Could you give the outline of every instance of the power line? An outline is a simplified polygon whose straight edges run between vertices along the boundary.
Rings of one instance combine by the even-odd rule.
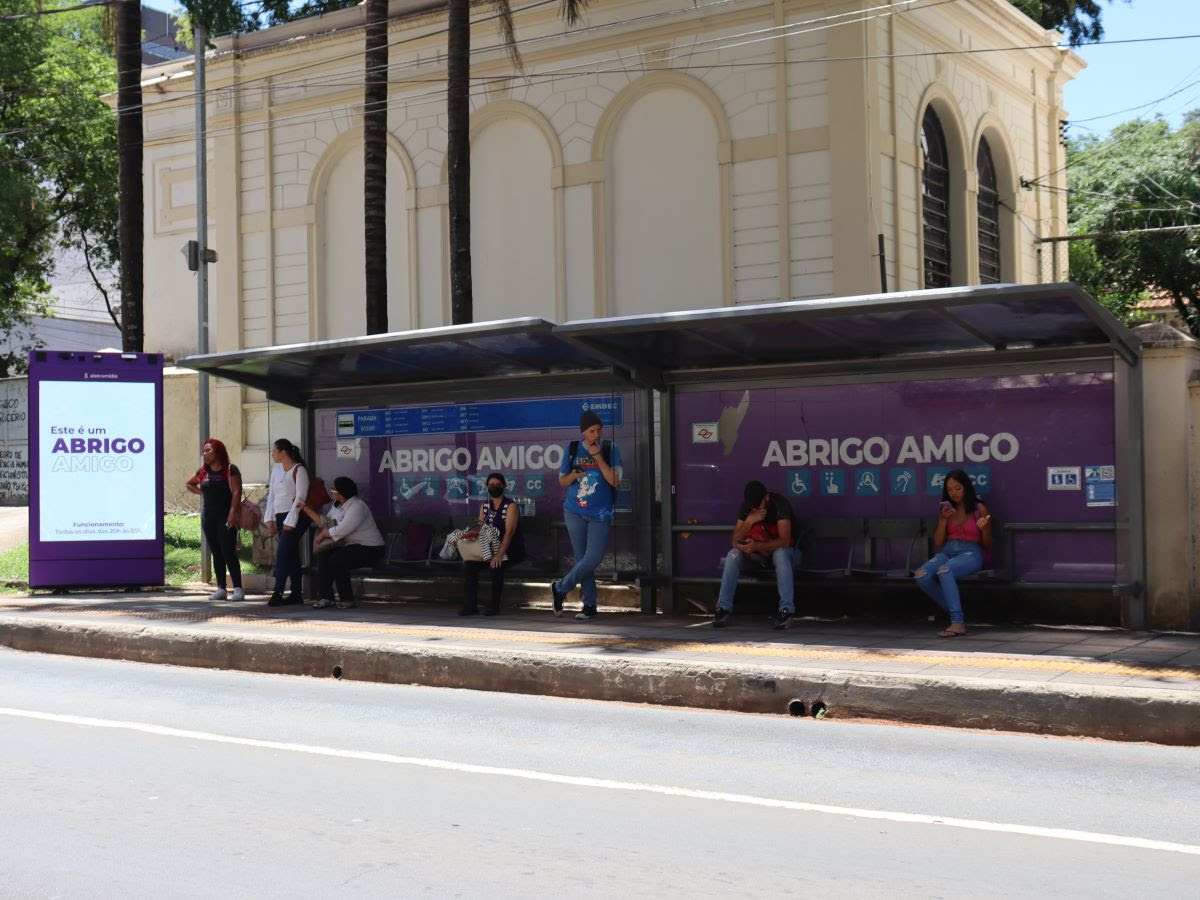
[[[870,8],[877,15],[868,15],[847,21],[806,27],[815,23],[828,23],[830,19],[845,18],[847,14],[825,17],[728,35],[680,48],[673,56],[666,57],[664,62],[686,55],[705,54],[767,40],[776,40],[848,24],[853,24],[907,12],[914,12],[955,1],[943,0],[915,7],[916,0],[902,0]],[[556,70],[519,76],[478,76],[471,80],[485,84],[498,79],[510,80],[519,77],[527,83],[543,83],[590,75],[599,75],[627,71],[628,56],[621,55],[598,61],[594,60]],[[827,57],[789,60],[783,61],[790,65],[899,58],[911,58],[1053,48],[1050,44],[1031,45],[961,50],[940,50],[893,54],[872,54],[844,57]],[[331,80],[276,80],[272,87],[299,87],[353,85],[359,83],[361,76],[357,73],[348,72]],[[293,67],[284,71],[238,82],[237,88],[317,66],[324,66],[362,55],[361,50],[341,56]],[[731,0],[719,0],[701,7],[687,7],[614,23],[604,23],[571,33],[576,34],[604,28],[610,28],[636,21],[695,11],[725,4]],[[337,110],[325,110],[272,119],[273,125],[296,120],[322,118],[327,115],[346,115],[362,108],[362,104],[352,104]],[[776,60],[759,62],[749,61],[687,66],[673,65],[671,70],[684,71],[775,65]],[[389,110],[419,105],[426,99],[439,98],[444,94],[444,89],[400,97],[388,102]],[[183,102],[196,93],[189,90],[166,101],[153,104],[151,108],[161,111],[165,106]],[[1153,40],[1172,40],[1200,38],[1200,34],[1172,36],[1109,42],[1114,43],[1132,43]],[[390,42],[389,47],[424,39],[446,31],[442,29]],[[172,137],[144,142],[148,146],[175,143],[189,138]],[[564,35],[556,34],[517,42],[521,44],[560,39]],[[388,65],[389,74],[399,69],[420,66],[420,62]],[[540,0],[517,11],[539,7],[555,0]],[[444,76],[419,80],[428,83],[444,84]],[[472,53],[490,52],[504,45],[489,45]],[[241,126],[241,133],[249,135],[259,130],[252,126]],[[213,134],[234,133],[238,126],[232,126],[223,132],[219,130]],[[615,63],[613,68],[594,68],[605,63]],[[729,43],[730,39],[737,39],[750,36],[750,40]],[[406,84],[421,83],[416,79],[407,79]],[[788,29],[781,34],[763,34]],[[9,135],[21,132],[14,129]],[[493,16],[478,21],[497,18]]]
[[[97,7],[110,5],[115,0],[91,0],[93,1],[72,6],[43,9],[27,13],[11,14],[0,16],[0,21],[16,21],[39,18],[50,15],[79,11]]]
[[[640,22],[661,18],[665,16],[689,13],[727,4],[737,0],[716,0],[699,7],[683,7],[631,19],[610,23],[604,23],[571,31],[572,35],[612,28],[634,22]],[[239,81],[237,87],[241,89],[256,82],[277,79],[280,74],[292,73],[319,66],[324,66],[362,56],[365,51],[361,49],[340,56],[295,66],[283,71]],[[339,86],[343,81],[325,82],[305,80],[275,81],[271,86],[280,88],[293,87],[310,87],[314,85],[331,86]],[[156,103],[149,107],[161,111],[170,105],[187,103],[195,98],[196,91],[179,92],[179,94],[169,100]],[[776,30],[780,28],[795,28],[816,23],[823,23],[836,18],[846,18],[847,13],[791,23],[765,30]],[[426,39],[432,36],[446,33],[445,28],[388,42],[391,47]],[[885,4],[858,12],[868,12],[882,10],[892,10],[899,5],[907,7],[904,11],[908,11],[917,0],[890,0]],[[613,62],[620,64],[620,69],[601,70],[602,74],[623,70],[626,59],[623,55],[597,61],[591,61],[588,65],[594,65],[598,63]],[[538,0],[515,10],[513,14],[557,2],[558,0]],[[526,39],[518,42],[518,46],[562,37],[562,35],[553,35]],[[388,63],[389,76],[393,70],[421,66],[422,62],[415,63],[396,64]],[[14,129],[0,135],[5,137],[37,130],[36,125],[20,129]],[[357,84],[360,76],[355,72],[347,72],[346,74],[335,76],[339,79],[351,79],[347,84]],[[472,55],[482,54],[498,49],[502,49],[504,45],[491,45],[472,51]],[[726,40],[760,33],[765,29],[757,29],[751,32],[744,32],[713,40]],[[389,108],[402,108],[407,105],[408,98],[401,98],[398,103],[389,102]],[[857,21],[866,21],[876,16],[867,16],[837,24],[853,24]],[[437,91],[419,95],[413,99],[419,100],[424,96],[439,96],[445,91]],[[474,21],[479,22],[492,21],[500,17],[498,13]],[[560,75],[554,77],[575,77],[575,74],[561,75],[570,72],[571,67],[558,71]],[[428,79],[430,83],[444,84],[445,76]],[[939,5],[958,0],[937,0],[925,7]],[[139,109],[145,110],[149,105],[143,102],[140,107],[131,107],[130,110]],[[786,37],[800,32],[790,32],[773,37]],[[487,77],[478,77],[474,81],[486,81]],[[717,47],[705,52],[712,52],[723,48]],[[109,110],[108,114],[116,116],[116,111]],[[315,115],[321,116],[325,113],[315,113]],[[413,79],[407,83],[416,83]],[[254,133],[252,129],[245,133]],[[691,68],[708,68],[700,66]],[[505,78],[513,77],[506,74]],[[350,109],[360,108],[359,105]],[[892,15],[894,11],[885,14]],[[278,118],[274,121],[284,121]]]

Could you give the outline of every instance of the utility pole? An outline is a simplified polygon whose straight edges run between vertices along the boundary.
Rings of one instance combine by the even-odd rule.
[[[195,24],[193,33],[195,57],[194,69],[195,89],[195,109],[197,244],[197,351],[201,356],[208,353],[208,253],[206,113],[205,55],[206,31],[201,24]],[[207,440],[210,425],[208,376],[200,371],[198,385],[199,413],[198,418],[199,442]],[[210,552],[201,529],[201,575],[206,583],[210,575]]]
[[[144,348],[143,295],[143,139],[141,73],[141,0],[122,0],[116,7],[116,47],[118,86],[118,112],[117,121],[119,197],[118,230],[120,275],[122,350],[129,352],[141,352]]]

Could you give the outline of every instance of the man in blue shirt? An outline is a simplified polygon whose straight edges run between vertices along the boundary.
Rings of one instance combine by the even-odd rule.
[[[588,410],[582,414],[580,422],[581,439],[571,443],[564,453],[558,483],[567,490],[564,502],[564,519],[576,560],[570,571],[559,580],[551,583],[554,614],[561,617],[566,596],[577,584],[582,588],[583,606],[576,619],[587,620],[597,615],[597,590],[594,573],[603,558],[612,521],[616,494],[621,478],[621,460],[617,447],[610,442],[601,440],[602,421],[595,412]]]

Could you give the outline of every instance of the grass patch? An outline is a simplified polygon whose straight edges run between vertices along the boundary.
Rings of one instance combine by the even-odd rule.
[[[182,514],[172,513],[164,515],[164,578],[167,585],[177,585],[200,580],[200,549],[201,539],[200,516],[196,514]]]
[[[29,559],[28,545],[20,545],[0,554],[0,584],[25,586],[28,581]]]
[[[177,586],[200,580],[200,547],[201,539],[200,518],[198,514],[169,513],[164,516],[164,580],[167,585]],[[0,585],[27,587],[29,575],[29,551],[26,543],[0,554]],[[243,571],[260,572],[265,570],[250,563],[250,542],[248,533],[242,533],[246,545],[239,553]]]

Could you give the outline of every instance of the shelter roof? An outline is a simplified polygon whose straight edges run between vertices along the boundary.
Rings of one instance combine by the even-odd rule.
[[[954,363],[953,354],[1015,355],[1030,350],[1063,352],[1103,348],[1133,363],[1140,347],[1126,328],[1097,301],[1073,283],[1037,285],[989,285],[766,304],[570,322],[555,329],[555,335],[629,368],[658,369],[669,380],[680,380],[689,371],[780,365],[843,363],[852,372],[856,361],[921,361],[940,366]]]
[[[264,391],[280,398],[302,399],[320,392],[419,383],[460,381],[512,375],[532,376],[605,367],[583,351],[553,336],[554,323],[538,318],[519,318],[490,322],[432,328],[188,357],[178,364]]]
[[[1139,342],[1106,309],[1076,285],[990,285],[583,320],[557,325],[539,318],[522,318],[189,357],[179,364],[269,392],[282,399],[301,400],[323,392],[513,376],[533,377],[570,372],[608,374],[614,368],[643,384],[659,387],[703,373],[770,366],[821,366],[855,373],[866,363],[943,367],[968,358],[1011,360],[1033,350],[1042,358],[1100,352],[1117,354],[1131,364],[1139,357]]]

